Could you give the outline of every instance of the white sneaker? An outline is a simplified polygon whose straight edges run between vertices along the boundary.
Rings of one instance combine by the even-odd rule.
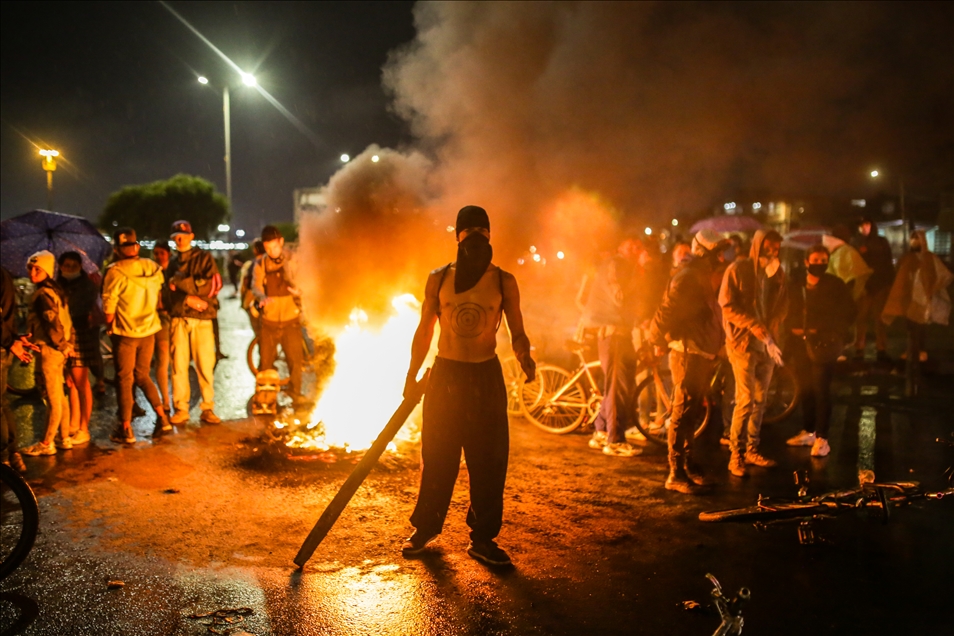
[[[603,454],[610,456],[626,457],[630,457],[638,455],[641,453],[641,449],[636,448],[628,443],[615,443],[611,444],[606,444],[602,450]]]
[[[786,444],[790,446],[811,446],[816,443],[816,438],[815,434],[802,430],[800,433],[787,440]]]
[[[588,446],[593,449],[600,450],[605,446],[607,439],[607,433],[600,431],[595,431],[593,435],[588,442]]]
[[[645,442],[646,438],[644,434],[636,427],[632,427],[626,430],[625,435],[627,441],[634,442]]]
[[[816,438],[812,446],[811,452],[811,456],[816,457],[826,457],[830,452],[830,447],[826,439],[822,438]]]

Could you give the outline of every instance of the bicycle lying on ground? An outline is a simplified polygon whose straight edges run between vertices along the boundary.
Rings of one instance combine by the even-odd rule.
[[[741,612],[743,605],[751,599],[751,591],[745,587],[740,588],[736,596],[730,598],[725,595],[721,585],[714,575],[706,573],[706,576],[714,587],[711,593],[722,622],[712,636],[741,636],[744,621]]]
[[[34,494],[28,483],[11,467],[5,464],[0,464],[0,580],[4,579],[22,563],[34,545],[39,525],[39,514],[38,505]]]
[[[865,470],[860,477],[861,482],[858,488],[829,492],[809,498],[807,491],[808,479],[807,472],[795,472],[795,483],[800,487],[797,498],[771,498],[759,496],[757,505],[748,507],[699,513],[699,520],[705,522],[735,522],[752,523],[760,531],[771,525],[797,522],[799,543],[806,545],[816,543],[815,522],[853,511],[865,510],[876,513],[884,524],[888,521],[893,508],[924,500],[939,500],[954,495],[954,468],[948,468],[946,472],[948,488],[936,492],[924,491],[917,482],[874,482],[874,474]],[[954,448],[954,441],[936,440]]]

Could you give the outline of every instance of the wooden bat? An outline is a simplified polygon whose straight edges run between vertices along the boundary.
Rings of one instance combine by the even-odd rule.
[[[412,394],[406,397],[392,416],[371,447],[360,460],[351,474],[326,508],[305,540],[293,562],[302,569],[331,529],[346,506],[352,498],[392,439],[403,425],[423,396],[430,370],[428,369],[421,380],[417,384]]]

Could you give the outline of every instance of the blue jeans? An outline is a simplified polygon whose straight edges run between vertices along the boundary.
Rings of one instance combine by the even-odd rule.
[[[766,352],[747,350],[741,353],[728,349],[728,356],[731,363],[736,385],[735,394],[735,405],[730,433],[730,450],[733,455],[742,453],[742,437],[744,429],[746,438],[744,447],[746,452],[756,452],[759,446],[761,426],[765,408],[767,393],[771,380],[775,364]]]
[[[633,424],[634,407],[633,400],[637,361],[636,354],[630,333],[621,334],[616,334],[599,339],[598,344],[599,357],[604,376],[604,391],[600,412],[594,423],[596,430],[606,432],[608,444],[626,442],[625,431]]]

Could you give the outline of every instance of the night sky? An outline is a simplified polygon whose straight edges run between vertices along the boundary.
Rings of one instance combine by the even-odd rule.
[[[233,71],[191,32],[158,3],[27,3],[2,4],[2,219],[46,206],[45,176],[36,150],[27,139],[57,148],[71,165],[61,163],[54,176],[55,210],[97,218],[109,194],[121,186],[164,179],[182,171],[209,179],[225,193],[223,124],[221,91],[197,83],[197,74],[204,74],[214,83],[231,82],[231,127],[235,226],[257,230],[260,222],[292,219],[292,189],[320,185],[339,167],[341,153],[357,154],[371,143],[394,146],[407,139],[406,125],[388,112],[379,74],[390,49],[413,38],[412,3],[171,3],[174,8],[242,68],[255,73],[261,85],[314,132],[317,145],[300,132],[256,91],[243,86]]]
[[[903,174],[910,197],[934,200],[954,182],[954,3],[459,4],[418,8],[418,33],[412,3],[174,3],[170,4],[314,132],[310,140],[158,3],[42,3],[2,4],[2,218],[46,205],[45,178],[32,140],[56,147],[65,158],[55,176],[55,209],[96,219],[110,193],[123,185],[147,182],[183,172],[206,177],[225,192],[221,93],[195,81],[203,73],[215,84],[231,82],[234,225],[254,231],[267,221],[291,220],[293,188],[322,185],[340,167],[339,154],[357,155],[369,145],[424,151],[437,166],[426,179],[444,189],[441,210],[484,199],[522,224],[525,210],[536,214],[571,186],[601,195],[624,214],[650,223],[703,210],[738,191],[763,191],[802,196],[872,197],[877,189],[892,191]],[[875,185],[866,174],[875,165],[891,176]],[[389,79],[382,83],[382,69],[391,58]],[[402,117],[388,109],[395,97]]]

